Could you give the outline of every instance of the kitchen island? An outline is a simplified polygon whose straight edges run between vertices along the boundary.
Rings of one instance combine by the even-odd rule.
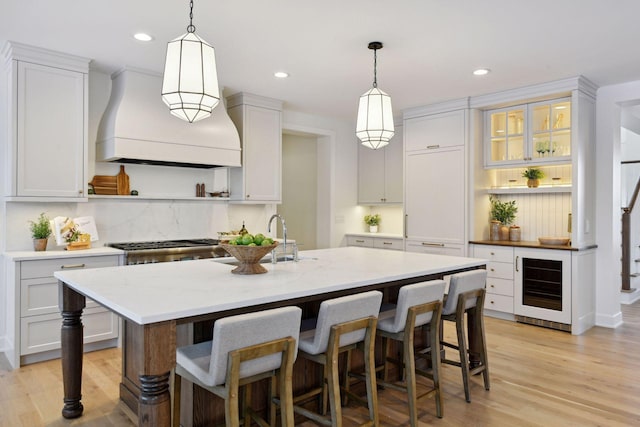
[[[137,357],[132,367],[139,377],[138,415],[139,425],[169,426],[171,412],[169,388],[170,371],[175,366],[176,325],[280,306],[306,303],[374,289],[384,290],[410,283],[440,278],[448,274],[485,267],[485,260],[353,247],[301,252],[301,261],[264,265],[270,271],[265,274],[244,276],[230,274],[233,267],[210,259],[184,262],[137,265],[77,271],[57,271],[54,276],[60,281],[62,321],[62,358],[64,389],[63,417],[74,418],[82,415],[81,390],[82,362],[82,310],[88,297],[123,317],[132,328],[123,345]]]

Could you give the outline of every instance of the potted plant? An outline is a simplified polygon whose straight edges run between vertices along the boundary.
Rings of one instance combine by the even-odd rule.
[[[527,184],[528,188],[538,188],[540,181],[540,179],[544,178],[545,174],[541,169],[531,167],[524,170],[521,176],[528,179]]]
[[[490,218],[492,221],[491,240],[509,240],[509,225],[514,221],[518,209],[515,200],[507,201],[504,202],[490,195],[491,210],[490,211]],[[495,235],[496,229],[499,229],[499,237]],[[499,223],[499,228],[497,223]]]
[[[376,233],[378,230],[378,226],[381,220],[381,218],[379,214],[374,214],[372,215],[365,215],[364,220],[364,221],[369,227],[369,231],[372,233]]]
[[[47,246],[48,239],[52,232],[49,219],[43,211],[40,215],[36,221],[30,221],[30,230],[32,235],[34,247],[34,251],[45,251]]]

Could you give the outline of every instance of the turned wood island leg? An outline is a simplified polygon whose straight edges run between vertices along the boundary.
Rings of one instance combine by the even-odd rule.
[[[61,338],[61,355],[63,376],[64,398],[64,405],[62,412],[63,418],[76,418],[82,416],[83,406],[81,402],[81,390],[83,355],[83,325],[81,319],[82,313],[85,306],[85,297],[67,286],[64,282],[59,282],[59,305],[62,315]]]

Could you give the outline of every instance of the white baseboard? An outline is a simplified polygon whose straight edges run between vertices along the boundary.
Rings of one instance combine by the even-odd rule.
[[[632,304],[639,300],[640,300],[640,289],[638,288],[634,288],[636,289],[633,289],[629,292],[624,292],[624,291],[620,293],[620,303],[623,304]]]
[[[609,328],[616,328],[623,324],[622,312],[621,311],[613,315],[608,315],[596,314],[596,326],[599,326]]]

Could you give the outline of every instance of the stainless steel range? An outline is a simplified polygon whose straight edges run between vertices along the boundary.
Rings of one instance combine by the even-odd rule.
[[[219,242],[217,239],[204,238],[202,239],[192,239],[160,241],[134,242],[112,243],[106,245],[125,251],[125,264],[129,265],[188,260],[210,258],[225,256],[225,252],[218,246]]]

